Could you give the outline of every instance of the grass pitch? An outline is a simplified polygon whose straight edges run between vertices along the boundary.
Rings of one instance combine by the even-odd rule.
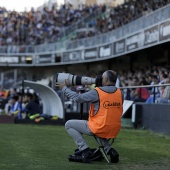
[[[117,164],[109,164],[104,160],[101,162],[93,162],[89,164],[70,162],[68,160],[68,155],[74,153],[76,146],[70,136],[68,135],[63,126],[32,125],[6,124],[0,124],[0,170],[113,170],[170,170],[170,136],[161,135],[145,130],[122,129],[118,136],[113,145],[116,148],[120,155],[120,162]],[[97,144],[93,137],[85,136],[87,142],[91,148],[96,148]]]

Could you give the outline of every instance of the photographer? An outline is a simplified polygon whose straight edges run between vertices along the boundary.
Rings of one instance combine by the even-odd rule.
[[[102,78],[102,86],[91,90],[87,92],[80,94],[72,91],[67,87],[69,84],[68,80],[65,80],[65,82],[59,84],[59,88],[63,91],[65,95],[72,99],[74,101],[81,103],[86,103],[90,102],[91,104],[89,112],[89,117],[88,121],[86,120],[68,120],[65,125],[66,130],[73,139],[81,152],[82,150],[82,159],[87,159],[90,157],[91,151],[83,137],[82,134],[93,136],[97,136],[97,137],[101,138],[104,145],[104,148],[107,154],[110,155],[110,161],[113,163],[117,163],[119,160],[119,155],[117,151],[113,148],[111,146],[107,139],[112,138],[116,138],[120,130],[121,126],[121,117],[123,110],[123,95],[121,90],[115,87],[115,85],[117,78],[117,72],[110,70],[108,70],[103,73]]]

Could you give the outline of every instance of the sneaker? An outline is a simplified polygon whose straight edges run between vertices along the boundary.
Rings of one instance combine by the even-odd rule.
[[[110,149],[108,154],[110,155],[110,161],[111,163],[115,163],[119,162],[119,155],[117,151],[113,148]]]

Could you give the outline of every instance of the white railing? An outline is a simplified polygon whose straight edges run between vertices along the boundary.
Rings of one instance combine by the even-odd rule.
[[[62,92],[61,99],[63,101],[63,105],[65,110],[65,112],[74,112],[81,113],[81,104],[70,100],[67,97],[66,98]],[[130,89],[145,88],[152,88],[161,87],[170,86],[170,84],[163,84],[159,85],[153,85],[137,86],[132,86],[120,87],[120,89]],[[88,103],[84,103],[83,106],[83,113],[88,113],[90,106],[90,104]],[[153,100],[155,104],[156,102],[156,95],[155,90],[153,94]],[[68,110],[68,105],[70,106]],[[167,104],[169,104],[168,102]]]

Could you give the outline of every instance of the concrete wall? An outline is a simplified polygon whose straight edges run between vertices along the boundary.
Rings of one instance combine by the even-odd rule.
[[[136,122],[141,125],[141,127],[145,128],[147,129],[158,133],[170,135],[170,104],[147,104],[137,103],[136,106],[136,114],[137,118]]]

